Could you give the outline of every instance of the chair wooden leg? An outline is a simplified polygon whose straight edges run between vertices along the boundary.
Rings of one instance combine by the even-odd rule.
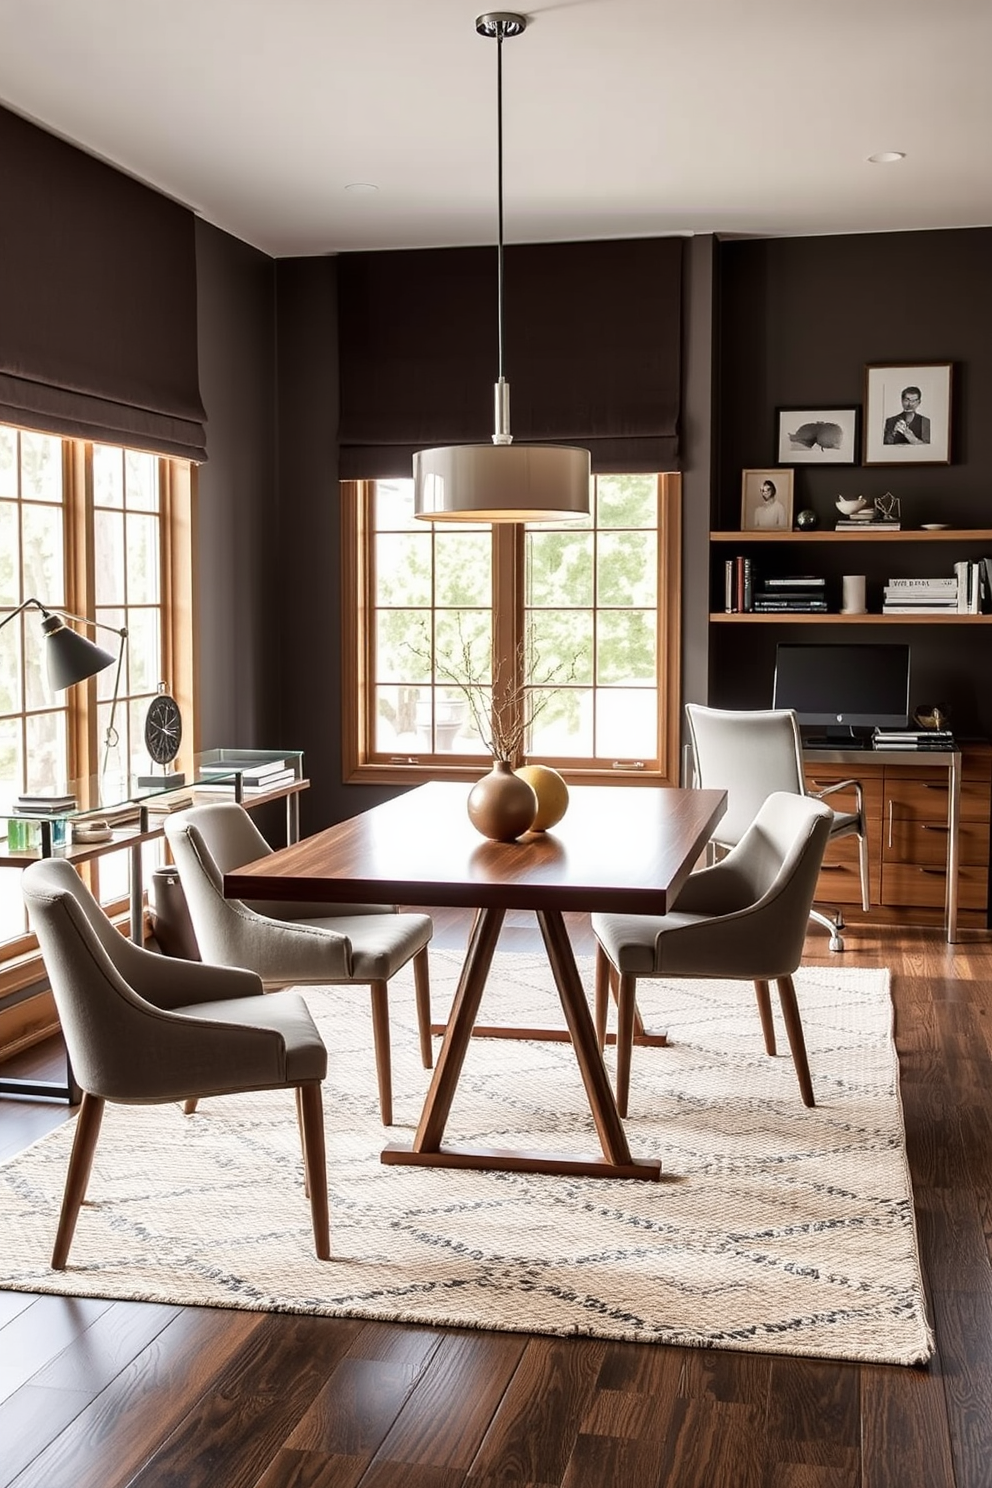
[[[776,1041],[772,1013],[769,982],[765,980],[756,980],[754,983],[759,1014],[765,1045],[766,1053],[772,1056],[776,1055]]]
[[[596,1036],[600,1052],[605,1048],[607,1021],[608,1017],[610,966],[605,951],[601,945],[597,945],[594,979],[594,1016]]]
[[[320,1082],[312,1081],[296,1087],[297,1102],[300,1118],[306,1189],[310,1202],[316,1257],[321,1260],[330,1260],[329,1220],[323,1110]]]
[[[804,1105],[811,1108],[815,1106],[815,1101],[801,1021],[792,976],[777,978],[776,983],[782,1008],[788,1039]]]
[[[433,1065],[433,1049],[431,1031],[430,981],[428,950],[426,946],[413,957],[413,965],[420,1046],[423,1068],[430,1069]]]
[[[388,1004],[388,989],[386,981],[374,981],[371,985],[373,1036],[379,1092],[381,1119],[384,1125],[392,1125],[392,1103],[390,1034]]]
[[[307,1161],[306,1142],[306,1127],[300,1085],[294,1088],[296,1109],[303,1159],[305,1196],[309,1199],[310,1195],[310,1189],[309,1170]]]
[[[863,831],[859,836],[859,866],[862,897],[862,907],[864,912],[868,912],[870,908],[870,880],[868,846],[867,836]]]
[[[183,1111],[185,1115],[191,1115],[195,1113],[198,1105],[198,1098],[189,1098],[184,1102]]]
[[[616,1098],[619,1115],[624,1119],[628,1113],[629,1086],[636,1007],[636,978],[628,974],[620,974],[617,995],[618,1012],[616,1078]]]
[[[102,1120],[105,1101],[84,1091],[79,1111],[66,1180],[59,1223],[51,1261],[52,1270],[65,1269],[80,1207],[85,1196]]]

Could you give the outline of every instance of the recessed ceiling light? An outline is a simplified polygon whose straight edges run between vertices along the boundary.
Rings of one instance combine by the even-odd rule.
[[[875,163],[882,164],[895,163],[905,158],[905,152],[895,151],[881,151],[868,156],[869,163]]]
[[[345,185],[344,189],[346,192],[357,195],[370,195],[376,193],[379,189],[375,184],[360,182],[356,182]]]

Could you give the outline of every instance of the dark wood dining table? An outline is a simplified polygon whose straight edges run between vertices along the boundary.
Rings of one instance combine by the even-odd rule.
[[[480,1168],[619,1178],[658,1179],[661,1163],[631,1156],[564,921],[567,910],[662,914],[668,911],[726,808],[726,792],[649,786],[573,786],[566,815],[552,830],[501,843],[480,837],[466,816],[467,785],[432,782],[224,875],[224,895],[235,898],[467,907],[477,912],[423,1112],[412,1144],[390,1143],[382,1152],[383,1163]],[[515,908],[535,911],[602,1150],[602,1156],[444,1145],[442,1139],[506,912]]]

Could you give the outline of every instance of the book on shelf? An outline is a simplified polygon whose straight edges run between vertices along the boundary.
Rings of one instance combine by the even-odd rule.
[[[956,602],[937,602],[903,603],[883,601],[882,614],[955,614],[959,613]]]
[[[771,589],[775,588],[786,589],[798,588],[803,589],[825,589],[826,581],[823,576],[807,575],[783,575],[781,576],[769,576],[761,579],[762,588]]]
[[[65,794],[39,795],[23,794],[18,796],[14,804],[18,812],[29,812],[33,814],[57,814],[78,809],[78,798],[70,792]]]
[[[954,734],[950,730],[927,729],[889,729],[877,727],[873,730],[872,741],[875,749],[936,750],[951,750],[955,748]]]
[[[874,520],[860,521],[852,519],[839,519],[835,524],[835,530],[842,531],[897,531],[901,529],[901,522],[897,520]]]
[[[297,778],[294,770],[290,768],[257,780],[251,780],[242,776],[242,792],[245,798],[275,790],[295,782]],[[206,778],[196,782],[194,788],[199,799],[209,795],[224,796],[235,796],[236,784],[234,778],[227,778]]]
[[[802,599],[798,598],[782,600],[776,598],[768,599],[756,597],[753,604],[753,613],[825,613],[829,610],[825,599]]]
[[[195,804],[193,796],[188,789],[172,793],[166,792],[148,798],[141,803],[150,814],[167,814],[190,807]]]
[[[295,774],[290,760],[281,757],[265,761],[252,760],[233,751],[224,754],[220,759],[201,764],[200,773],[204,776],[239,774],[245,783],[266,780],[274,775]]]
[[[930,592],[947,590],[956,594],[957,588],[957,580],[955,576],[890,578],[887,587],[893,590],[916,591]]]

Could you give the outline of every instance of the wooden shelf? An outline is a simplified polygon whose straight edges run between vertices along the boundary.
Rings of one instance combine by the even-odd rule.
[[[992,529],[950,529],[941,531],[901,530],[896,532],[843,530],[811,531],[792,530],[788,532],[721,530],[710,532],[710,542],[746,544],[756,543],[765,544],[800,543],[804,545],[812,543],[879,542],[887,543],[984,542],[992,544]]]
[[[917,615],[899,613],[895,614],[867,613],[856,614],[795,612],[781,611],[763,613],[722,611],[710,613],[710,622],[715,624],[738,623],[767,624],[799,624],[862,625],[869,624],[900,625],[951,625],[970,624],[987,625],[992,623],[992,614],[928,613]]]

